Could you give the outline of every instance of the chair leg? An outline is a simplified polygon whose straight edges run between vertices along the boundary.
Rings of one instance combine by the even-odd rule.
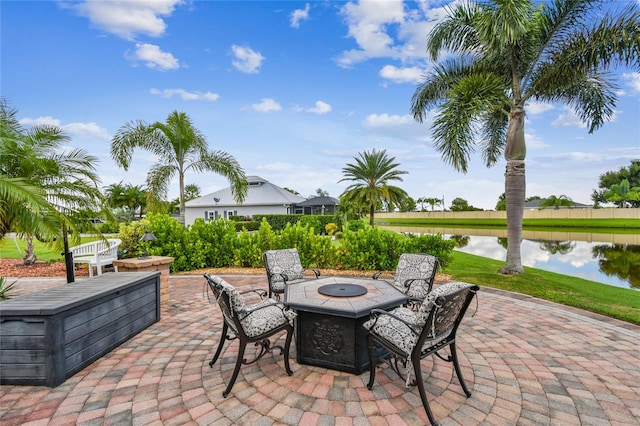
[[[375,380],[375,373],[376,363],[374,351],[373,338],[371,334],[367,334],[366,338],[367,342],[369,360],[370,368],[369,366],[370,373],[370,377],[367,387],[371,391]]]
[[[210,362],[209,363],[210,367],[214,367],[213,366],[217,360],[221,353],[226,339],[228,328],[226,322],[224,322],[221,336],[219,345],[214,356]]]
[[[94,277],[93,276],[93,265],[90,263],[88,263],[89,273],[90,278]]]
[[[471,393],[466,384],[462,374],[461,369],[459,365],[457,354],[455,343],[455,341],[450,344],[451,357],[453,362],[454,368],[461,386],[467,397],[471,397]]]
[[[431,424],[435,426],[438,424],[432,412],[428,401],[426,395],[424,383],[422,376],[420,362],[421,360],[418,356],[417,359],[412,359],[416,381],[420,396],[427,415]]]
[[[290,376],[294,373],[291,369],[289,360],[290,348],[293,332],[294,332],[293,327],[287,329],[287,334],[285,343],[284,354],[284,359],[285,369],[288,375]]]
[[[226,389],[223,393],[223,397],[227,397],[231,390],[236,380],[242,364],[244,358],[244,354],[246,343],[240,340],[240,346],[239,344],[237,359],[235,367],[232,376],[228,385]]]

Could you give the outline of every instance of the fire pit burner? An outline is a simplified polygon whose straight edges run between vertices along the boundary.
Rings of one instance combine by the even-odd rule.
[[[343,284],[337,283],[339,284],[331,284],[322,286],[318,288],[318,292],[326,296],[339,297],[354,297],[363,295],[367,293],[367,288],[363,286],[355,284],[349,284],[347,283]]]

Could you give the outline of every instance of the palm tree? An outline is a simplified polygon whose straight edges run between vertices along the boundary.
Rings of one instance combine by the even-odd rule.
[[[576,204],[568,196],[564,195],[557,196],[553,195],[544,200],[541,204],[541,208],[548,207],[554,207],[554,209],[558,209],[561,207],[571,207]]]
[[[605,199],[610,202],[618,203],[619,207],[624,208],[628,202],[640,200],[640,187],[631,187],[628,179],[624,179],[618,184],[613,184],[608,191],[603,194]]]
[[[243,203],[248,189],[248,185],[244,171],[233,157],[226,152],[209,150],[205,137],[193,125],[186,113],[174,111],[167,118],[166,123],[156,122],[149,124],[142,121],[130,122],[121,127],[112,140],[111,149],[111,156],[124,170],[128,170],[135,148],[141,148],[154,154],[159,159],[148,172],[146,185],[148,193],[157,199],[166,199],[169,185],[172,178],[177,175],[179,180],[180,222],[184,224],[185,183],[184,182],[185,172],[191,170],[198,172],[209,171],[223,175],[229,180],[236,203]]]
[[[69,141],[69,137],[57,126],[42,125],[27,129],[22,128],[16,118],[17,110],[8,107],[4,100],[0,104],[1,141],[0,148],[0,168],[1,184],[0,197],[1,229],[2,233],[12,230],[26,237],[27,247],[24,259],[25,264],[32,264],[37,260],[33,248],[33,237],[50,243],[63,233],[61,229],[70,229],[79,241],[78,225],[85,225],[80,218],[83,211],[87,209],[94,211],[102,209],[103,198],[98,185],[99,179],[95,171],[96,158],[79,149],[61,151],[61,145]],[[91,230],[97,231],[94,226],[90,226]]]
[[[429,198],[425,198],[424,201],[425,202],[431,206],[431,211],[433,212],[436,205],[441,205],[442,200],[438,198],[434,198],[433,197]]]
[[[395,157],[387,157],[386,150],[378,151],[374,150],[359,153],[355,164],[348,163],[342,170],[344,178],[339,181],[352,181],[353,183],[348,186],[341,196],[346,202],[350,202],[360,206],[367,207],[369,211],[369,225],[374,226],[374,213],[377,206],[383,203],[390,205],[400,205],[402,200],[409,195],[399,187],[388,185],[389,181],[395,180],[402,181],[400,175],[409,173],[395,169],[400,165],[395,162]]]
[[[525,162],[526,150],[524,126],[525,108],[528,101],[562,102],[570,105],[593,132],[604,124],[613,114],[617,96],[612,74],[606,72],[610,66],[619,64],[639,68],[640,18],[637,4],[629,2],[627,7],[619,13],[599,14],[602,2],[591,0],[557,0],[541,3],[531,0],[490,0],[475,4],[464,2],[453,7],[428,36],[427,49],[432,59],[437,60],[440,54],[458,54],[454,58],[438,63],[417,88],[412,99],[412,112],[416,121],[423,122],[429,109],[440,108],[440,114],[432,126],[436,149],[442,153],[443,159],[459,171],[466,172],[470,154],[478,144],[487,166],[495,165],[502,153],[506,159],[505,190],[507,204],[508,246],[506,262],[500,272],[507,274],[523,273],[520,250],[525,194]]]

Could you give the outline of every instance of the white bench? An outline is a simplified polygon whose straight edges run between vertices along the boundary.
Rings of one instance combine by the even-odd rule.
[[[89,273],[90,277],[93,277],[93,268],[96,268],[98,275],[102,275],[102,267],[111,264],[118,259],[118,246],[123,242],[119,239],[108,239],[106,242],[102,240],[94,241],[70,248],[70,251],[73,255],[73,263],[87,263],[89,267]],[[118,268],[114,265],[115,272],[118,272]]]

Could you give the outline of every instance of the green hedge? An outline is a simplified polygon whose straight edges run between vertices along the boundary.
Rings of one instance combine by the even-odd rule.
[[[329,223],[336,223],[340,228],[341,224],[341,219],[336,215],[312,215],[290,214],[257,214],[252,217],[255,221],[260,222],[265,219],[274,231],[283,231],[288,224],[292,224],[299,223],[303,225],[309,225],[314,228],[317,234],[326,234],[326,225]]]
[[[287,222],[281,230],[274,230],[265,216],[256,230],[249,230],[246,225],[254,222],[234,222],[229,220],[206,221],[198,217],[191,226],[183,227],[174,219],[167,215],[149,214],[146,219],[128,224],[121,224],[119,237],[123,240],[122,248],[127,250],[126,257],[138,257],[145,247],[139,241],[146,229],[151,230],[158,240],[146,244],[147,251],[154,255],[175,257],[175,261],[171,265],[172,272],[209,268],[236,266],[249,267],[263,267],[262,254],[271,249],[297,248],[304,266],[331,269],[382,270],[395,270],[400,254],[405,252],[418,253],[428,253],[438,257],[443,268],[451,262],[455,242],[443,239],[440,235],[424,235],[411,237],[367,225],[355,230],[348,229],[342,232],[342,238],[337,241],[316,231],[318,220]],[[245,224],[243,230],[237,231],[237,223]]]

